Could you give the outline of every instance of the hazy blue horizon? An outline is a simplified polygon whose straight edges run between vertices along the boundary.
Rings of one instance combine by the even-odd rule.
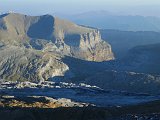
[[[36,1],[30,0],[22,0],[24,1],[18,0],[11,0],[13,1],[7,0],[0,0],[0,12],[5,12],[12,11],[20,13],[28,14],[32,15],[51,14],[76,14],[91,11],[102,11],[100,10],[108,11],[112,13],[128,15],[135,15],[154,16],[160,16],[160,12],[159,14],[160,8],[160,1],[158,0],[136,0],[132,1],[128,0],[84,0],[57,0],[59,1],[51,0],[34,0]]]

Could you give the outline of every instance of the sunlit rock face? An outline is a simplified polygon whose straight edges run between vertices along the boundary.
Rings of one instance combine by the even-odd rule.
[[[80,26],[66,20],[62,20],[58,18],[49,15],[37,16],[30,16],[14,13],[5,14],[0,16],[0,65],[1,63],[0,70],[0,79],[14,80],[23,81],[29,80],[30,81],[44,81],[49,79],[53,79],[58,76],[59,77],[65,77],[69,78],[74,76],[68,65],[61,60],[66,56],[68,56],[88,61],[95,61],[99,62],[104,61],[113,60],[114,56],[111,49],[111,46],[106,42],[101,39],[101,36],[98,30],[86,27]]]
[[[0,73],[1,79],[13,80],[26,81],[24,80],[35,81],[43,81],[56,76],[64,76],[65,74],[65,72],[69,71],[69,67],[65,64],[63,63],[59,57],[55,55],[50,53],[46,53],[39,51],[19,47],[11,46],[5,46],[7,47],[2,47],[0,50],[0,65],[1,63],[0,70],[1,70]]]
[[[73,57],[79,58],[90,61],[96,61],[100,62],[102,61],[113,60],[114,58],[111,48],[111,47],[108,43],[104,42],[101,38],[101,36],[98,30],[91,31],[93,32],[77,35],[70,35],[69,37],[67,36],[64,40],[65,44],[70,46],[70,51]],[[77,38],[77,42],[76,40]]]

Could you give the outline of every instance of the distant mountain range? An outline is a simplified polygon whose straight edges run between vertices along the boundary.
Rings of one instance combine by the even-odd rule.
[[[149,31],[136,31],[138,32],[128,31],[113,30],[103,29],[105,30],[100,30],[100,31],[102,38],[103,39],[108,41],[111,45],[116,58],[116,59],[120,59],[124,57],[128,52],[131,49],[137,46],[144,45],[146,45],[160,43],[160,34],[159,32]]]
[[[150,16],[146,17],[142,16],[123,15],[113,14],[109,12],[103,11],[92,11],[90,12],[89,12],[73,15],[64,16],[64,18],[66,18],[78,24],[83,25],[89,26],[101,29],[111,29],[127,31],[155,31],[159,32],[160,30],[160,18],[158,17],[154,17]]]

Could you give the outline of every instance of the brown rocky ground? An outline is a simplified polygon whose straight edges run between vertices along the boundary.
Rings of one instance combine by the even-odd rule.
[[[1,96],[0,101],[0,107],[8,107],[15,108],[13,107],[26,108],[50,108],[67,107],[85,107],[90,105],[86,103],[84,103],[74,102],[69,99],[62,98],[60,99],[54,99],[49,97],[41,96],[35,96],[23,97],[7,96]]]
[[[61,107],[53,109],[49,108],[32,108],[12,107],[0,107],[0,114],[1,118],[0,120],[159,120],[160,118],[160,101],[155,101],[147,103],[138,105],[131,106],[117,107],[100,108],[96,107]]]

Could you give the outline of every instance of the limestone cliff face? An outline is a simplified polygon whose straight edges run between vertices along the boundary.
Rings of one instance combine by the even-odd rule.
[[[96,30],[90,33],[81,35],[81,39],[80,48],[82,51],[87,51],[89,55],[85,57],[88,59],[86,60],[93,61],[101,61],[112,60],[114,58],[113,55],[111,48],[111,46],[107,43],[101,39],[101,35],[100,35],[99,31]]]
[[[70,49],[71,56],[78,58],[79,58],[90,61],[102,61],[113,60],[114,58],[114,56],[111,49],[111,46],[107,43],[101,39],[101,36],[98,30],[93,30],[92,32],[88,33],[81,34],[76,36],[76,35],[69,36],[69,38],[65,38],[64,43],[68,45]],[[72,38],[73,36],[73,40]]]

